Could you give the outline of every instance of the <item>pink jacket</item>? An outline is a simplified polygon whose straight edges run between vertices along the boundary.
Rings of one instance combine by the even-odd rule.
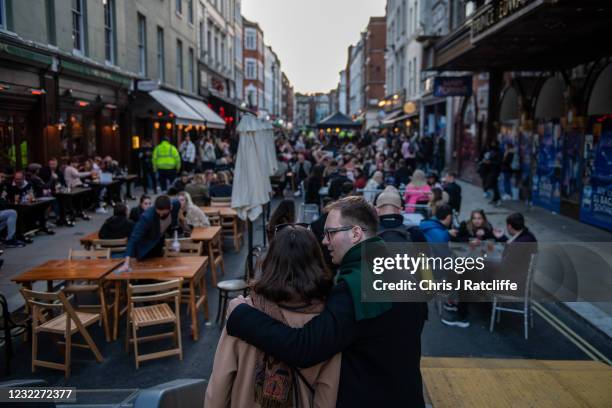
[[[224,328],[218,344],[212,372],[206,392],[205,401],[205,408],[230,407],[240,408],[245,407],[259,408],[254,402],[254,372],[256,361],[256,348],[237,338],[228,335]],[[315,390],[314,400],[310,399],[312,394],[305,385],[301,382],[299,394],[301,398],[300,407],[334,407],[336,403],[340,372],[341,354],[339,353],[329,360],[312,367],[300,370],[304,377]],[[302,313],[297,311],[283,309],[282,314],[291,327],[300,328],[317,315]],[[240,302],[235,299],[230,302],[228,315]],[[247,303],[252,304],[251,299],[247,297]]]
[[[431,188],[429,185],[419,186],[413,186],[409,184],[408,185],[404,194],[405,210],[406,213],[415,213],[415,206],[418,201],[428,201],[430,197],[429,198],[429,193],[431,193]]]

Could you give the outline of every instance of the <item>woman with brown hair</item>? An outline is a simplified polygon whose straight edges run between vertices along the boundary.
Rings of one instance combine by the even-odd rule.
[[[306,369],[297,369],[277,360],[240,339],[228,335],[224,328],[218,344],[213,369],[206,393],[205,407],[264,407],[268,408],[311,407],[332,407],[336,405],[340,368],[341,355],[337,354],[327,361]],[[275,238],[271,242],[268,252],[264,260],[262,277],[252,286],[251,295],[245,299],[247,303],[274,318],[292,327],[299,328],[323,311],[325,300],[333,287],[333,277],[325,265],[320,247],[313,233],[305,228],[292,224],[277,225]],[[230,304],[228,315],[239,302],[236,298]]]
[[[498,241],[494,234],[494,229],[487,219],[485,212],[481,209],[476,209],[471,212],[470,219],[467,221],[463,221],[460,225],[459,230],[450,230],[451,237],[452,240],[461,242],[494,240]]]
[[[283,199],[275,210],[270,217],[267,227],[267,235],[269,242],[273,239],[276,226],[284,224],[290,224],[294,223],[296,219],[295,208],[295,202],[290,199]]]

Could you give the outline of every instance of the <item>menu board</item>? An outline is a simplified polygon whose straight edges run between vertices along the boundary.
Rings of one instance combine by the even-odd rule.
[[[600,133],[597,128],[593,135],[587,135],[585,138],[585,172],[580,210],[580,220],[612,231],[612,128],[609,128]]]
[[[534,204],[555,212],[560,212],[560,186],[563,155],[563,147],[561,126],[558,122],[550,121],[540,124],[538,127],[537,148],[536,146],[537,163],[532,181],[532,199]]]

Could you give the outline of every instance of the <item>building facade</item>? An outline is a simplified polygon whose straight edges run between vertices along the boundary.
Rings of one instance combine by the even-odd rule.
[[[382,117],[379,113],[380,110],[378,106],[380,100],[384,98],[385,94],[385,78],[386,74],[385,69],[386,29],[386,17],[371,17],[368,24],[364,41],[364,66],[363,70],[364,90],[365,129],[380,125]]]
[[[548,2],[534,1],[513,2],[495,1],[445,2],[448,11],[456,10],[457,18],[448,18],[450,32],[428,43],[427,68],[436,72],[439,77],[464,72],[472,81],[472,93],[453,97],[453,114],[457,120],[452,145],[455,166],[461,174],[478,181],[473,175],[475,163],[492,141],[498,142],[503,150],[513,147],[519,159],[512,166],[510,193],[514,196],[555,212],[612,231],[612,192],[609,181],[612,177],[612,168],[606,158],[611,156],[612,136],[612,46],[607,39],[610,21],[610,4],[606,2],[580,2],[578,9],[572,1]],[[587,24],[590,30],[582,29]]]
[[[270,119],[276,119],[280,117],[281,111],[282,73],[279,59],[277,55],[270,46],[265,46],[264,63],[264,110],[262,113],[264,117],[270,117]]]
[[[349,99],[348,106],[350,115],[357,118],[364,113],[364,63],[365,59],[364,52],[364,35],[362,32],[360,41],[352,47],[349,62],[350,71],[349,74]]]
[[[282,88],[281,117],[287,125],[287,126],[292,128],[295,116],[295,98],[294,89],[285,73],[283,71],[282,76]]]
[[[243,84],[244,100],[249,108],[256,112],[264,108],[264,69],[265,49],[263,32],[257,23],[252,22],[243,17],[243,59],[244,79]]]
[[[339,78],[338,93],[338,111],[346,115],[348,114],[347,103],[347,79],[346,70],[342,70],[339,74],[340,80]]]
[[[311,117],[311,104],[309,95],[300,93],[295,93],[295,111],[294,128],[303,129],[308,126],[312,124]]]

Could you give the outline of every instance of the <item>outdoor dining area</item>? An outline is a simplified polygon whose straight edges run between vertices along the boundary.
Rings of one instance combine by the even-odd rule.
[[[5,373],[25,377],[30,372],[56,383],[60,381],[56,371],[62,371],[67,382],[74,374],[79,377],[77,384],[89,383],[88,372],[93,376],[113,372],[116,378],[107,378],[105,382],[115,384],[134,370],[146,370],[145,378],[158,375],[161,367],[173,366],[177,370],[192,370],[193,357],[201,356],[211,360],[214,353],[208,349],[216,344],[225,320],[229,300],[238,295],[247,293],[250,268],[247,259],[252,261],[253,247],[264,234],[252,234],[262,226],[256,220],[265,218],[264,206],[270,201],[270,186],[254,186],[250,169],[256,162],[262,179],[271,171],[266,162],[252,154],[258,151],[242,141],[254,142],[253,135],[260,141],[265,130],[266,151],[274,147],[270,130],[253,118],[250,129],[241,140],[233,183],[234,195],[230,197],[211,197],[209,205],[198,207],[206,216],[210,225],[183,230],[174,230],[163,240],[163,256],[142,260],[131,259],[129,271],[122,270],[129,239],[102,239],[99,229],[84,232],[64,253],[28,268],[10,278],[11,283],[19,287],[24,306],[5,316],[6,362]],[[93,185],[59,192],[64,200],[77,196]],[[250,185],[264,194],[250,194],[245,186]],[[182,363],[186,354],[192,357],[189,363]],[[105,365],[111,359],[114,369]],[[78,229],[83,230],[86,224],[79,224]],[[159,364],[152,360],[164,359]]]
[[[12,278],[13,282],[20,285],[26,306],[23,335],[32,345],[32,372],[39,367],[63,370],[67,379],[71,371],[71,347],[89,348],[99,363],[103,359],[98,346],[90,334],[91,325],[100,324],[105,342],[117,341],[120,336],[120,324],[125,325],[125,348],[133,350],[136,367],[146,360],[177,355],[182,359],[181,326],[188,326],[191,339],[196,342],[200,337],[204,323],[209,320],[209,305],[206,277],[210,274],[212,287],[216,288],[225,273],[222,220],[220,216],[218,225],[195,229],[189,238],[181,238],[177,249],[173,239],[166,239],[163,257],[134,262],[130,272],[117,273],[123,260],[113,256],[124,251],[128,240],[100,240],[97,231],[81,238],[82,249],[70,249],[66,258],[47,261]],[[38,358],[39,337],[50,333],[64,347],[62,363],[51,362]],[[139,347],[141,342],[172,338],[174,348],[142,355]],[[150,326],[173,326],[169,332],[149,334],[143,337],[142,332],[151,331]],[[32,290],[35,282],[46,282],[46,291]],[[85,340],[85,344],[74,343],[71,338],[78,334]],[[230,222],[229,230],[240,229],[239,222]],[[225,217],[232,218],[232,209],[224,208]],[[181,314],[181,305],[186,305],[185,311]],[[222,212],[214,209],[210,214]],[[240,241],[229,236],[232,242]]]

